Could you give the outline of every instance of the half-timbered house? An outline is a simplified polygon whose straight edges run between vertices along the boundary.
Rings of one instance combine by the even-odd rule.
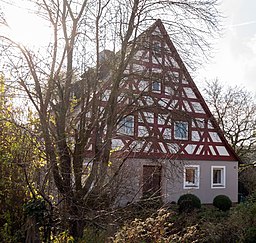
[[[180,195],[187,193],[192,193],[198,196],[203,203],[211,203],[216,195],[223,194],[229,196],[233,202],[237,202],[238,186],[238,158],[225,139],[222,132],[213,117],[195,83],[192,79],[160,20],[157,20],[151,27],[137,38],[135,47],[131,58],[124,73],[120,88],[119,98],[122,104],[127,104],[126,113],[118,124],[112,137],[112,147],[114,156],[127,156],[122,169],[123,177],[122,185],[124,193],[120,193],[118,203],[123,204],[149,196],[158,196],[165,202],[177,201]],[[110,92],[106,86],[101,101],[107,100]],[[103,57],[109,53],[103,52]]]

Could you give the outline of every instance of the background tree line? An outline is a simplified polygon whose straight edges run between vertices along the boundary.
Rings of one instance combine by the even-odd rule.
[[[232,87],[226,87],[216,80],[206,83],[206,87],[204,90],[205,94],[205,98],[213,114],[225,136],[229,143],[236,152],[243,162],[247,163],[249,162],[253,162],[256,146],[256,115],[255,110],[256,106],[254,94],[245,89],[246,88],[236,86]]]

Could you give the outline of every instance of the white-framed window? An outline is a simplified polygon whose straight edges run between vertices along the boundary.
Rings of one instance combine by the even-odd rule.
[[[152,84],[152,91],[155,92],[160,93],[161,91],[161,83],[156,81],[153,81]]]
[[[182,121],[175,121],[174,124],[174,137],[175,139],[184,140],[188,140],[188,122]]]
[[[130,115],[122,119],[121,123],[120,121],[120,126],[118,130],[119,132],[120,133],[128,135],[134,135],[134,116]]]
[[[226,167],[224,166],[211,166],[211,188],[225,188],[226,184]]]
[[[198,165],[185,165],[184,168],[184,189],[197,189],[199,188],[200,176],[200,166]]]

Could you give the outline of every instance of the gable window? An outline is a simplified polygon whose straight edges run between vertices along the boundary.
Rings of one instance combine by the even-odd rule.
[[[226,174],[225,170],[225,166],[212,166],[211,169],[211,188],[225,188]]]
[[[174,124],[174,137],[175,139],[184,140],[188,140],[188,122],[182,121],[175,121]]]
[[[152,84],[152,91],[155,92],[160,93],[161,91],[161,83],[156,81],[155,80]]]
[[[160,52],[161,50],[161,43],[157,41],[154,41],[153,44],[152,48],[153,46],[153,51],[156,52]]]
[[[184,170],[184,189],[192,189],[190,188],[198,189],[199,187],[200,169],[199,165],[185,165]]]
[[[130,115],[131,116],[128,116],[122,119],[121,123],[120,121],[120,126],[118,130],[120,133],[128,135],[134,135],[134,117]]]

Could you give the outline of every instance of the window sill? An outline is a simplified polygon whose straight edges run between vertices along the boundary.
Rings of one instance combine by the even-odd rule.
[[[188,136],[184,137],[177,137],[173,136],[174,138],[174,140],[180,140],[185,141],[189,140],[189,137]]]
[[[184,189],[199,189],[199,186],[195,186],[192,185],[188,186],[184,186]]]
[[[223,185],[213,185],[212,184],[211,189],[224,189],[226,187]]]

